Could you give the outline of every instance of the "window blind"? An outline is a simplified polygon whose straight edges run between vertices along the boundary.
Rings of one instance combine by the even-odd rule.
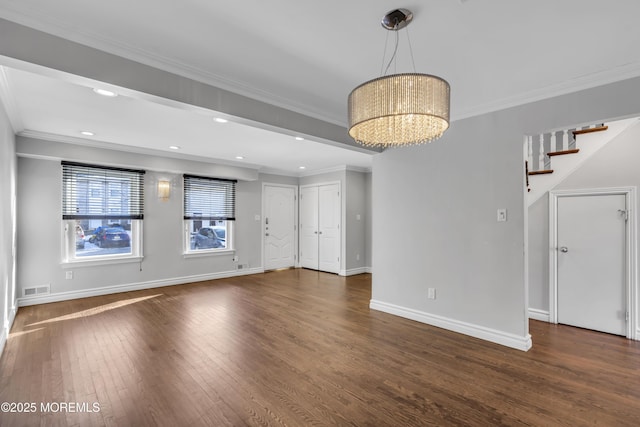
[[[235,220],[235,210],[236,180],[231,180],[202,177],[190,175],[184,175],[184,219],[225,220]]]
[[[62,161],[63,199],[63,219],[143,219],[144,203],[144,175],[145,171],[93,165]]]

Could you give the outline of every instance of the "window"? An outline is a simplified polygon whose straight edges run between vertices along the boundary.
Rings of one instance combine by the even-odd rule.
[[[138,259],[143,254],[141,245],[144,193],[144,171],[82,164],[62,161],[63,177],[63,202],[64,262],[133,258]]]
[[[184,193],[185,253],[201,253],[216,252],[233,249],[233,223],[235,219],[235,207],[236,181],[230,180],[184,175]]]

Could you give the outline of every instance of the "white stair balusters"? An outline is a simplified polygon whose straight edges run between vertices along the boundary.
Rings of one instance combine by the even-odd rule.
[[[527,153],[528,167],[530,171],[534,170],[533,159],[533,136],[529,135],[527,135]]]
[[[544,140],[544,134],[540,134],[539,136],[538,153],[538,166],[536,170],[544,170],[545,168],[545,161]]]

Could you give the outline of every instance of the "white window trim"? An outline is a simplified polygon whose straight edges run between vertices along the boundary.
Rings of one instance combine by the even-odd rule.
[[[76,220],[63,220],[61,229],[62,233],[61,242],[62,240],[62,257],[61,264],[64,268],[68,268],[72,266],[89,266],[130,263],[137,263],[143,261],[143,220],[132,220],[131,225],[131,254],[120,254],[84,257],[75,257],[75,228],[70,225]]]

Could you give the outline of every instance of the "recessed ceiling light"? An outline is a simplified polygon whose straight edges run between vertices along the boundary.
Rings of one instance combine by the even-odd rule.
[[[228,121],[228,120],[223,118],[217,117],[218,118],[214,118],[214,122],[215,121],[219,123],[227,123]]]
[[[97,88],[94,88],[93,91],[98,94],[103,96],[110,97],[115,97],[119,95],[115,92],[109,90]]]
[[[80,133],[85,136],[94,136],[95,134],[94,132],[88,131],[81,131]]]
[[[243,160],[245,158],[242,156],[236,156],[235,158],[239,160]]]
[[[304,166],[299,166],[299,169],[303,170],[307,168]]]
[[[305,139],[302,137],[297,136],[297,137],[294,138],[299,141],[303,141]]]
[[[180,146],[172,145],[167,148],[174,150],[179,150],[181,147]]]

